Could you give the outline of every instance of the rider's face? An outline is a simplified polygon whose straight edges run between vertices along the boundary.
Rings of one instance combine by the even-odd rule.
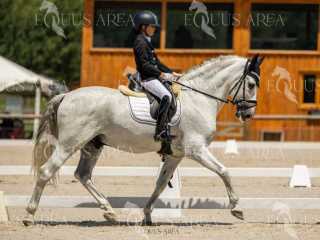
[[[156,28],[154,26],[150,25],[148,25],[147,27],[146,25],[145,32],[149,37],[152,37],[154,34],[156,30]]]

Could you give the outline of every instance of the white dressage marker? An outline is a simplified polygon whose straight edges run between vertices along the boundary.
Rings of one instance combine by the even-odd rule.
[[[165,189],[161,194],[159,198],[161,199],[159,200],[172,199],[179,199],[181,195],[181,180],[179,172],[179,166],[174,173],[173,177],[170,181],[172,185],[172,189],[167,185]],[[152,216],[158,218],[181,218],[182,215],[181,208],[173,209],[164,209],[154,208],[154,211],[152,212]],[[159,175],[163,165],[163,162],[161,162],[160,165],[157,176],[157,179]]]
[[[0,193],[0,222],[7,222],[8,220],[8,216],[5,202],[4,195],[4,194],[1,190]]]
[[[310,175],[309,174],[308,168],[304,165],[295,165],[293,169],[292,178],[291,176],[290,186],[291,188],[296,187],[311,187]]]
[[[226,143],[225,154],[230,155],[237,155],[239,154],[238,150],[238,146],[237,145],[236,140],[232,139],[229,140],[228,139]]]

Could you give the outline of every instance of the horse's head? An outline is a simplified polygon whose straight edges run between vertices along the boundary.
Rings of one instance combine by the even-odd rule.
[[[239,73],[235,75],[236,79],[230,89],[229,94],[232,98],[232,102],[236,107],[236,114],[237,118],[241,121],[245,121],[252,118],[254,116],[256,108],[256,97],[260,79],[260,66],[263,60],[263,57],[259,57],[259,55],[255,55],[252,59],[248,59],[244,66],[243,63]]]

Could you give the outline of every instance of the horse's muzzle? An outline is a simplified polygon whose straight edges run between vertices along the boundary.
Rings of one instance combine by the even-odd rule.
[[[256,105],[254,102],[241,101],[236,104],[236,117],[243,121],[245,121],[252,118],[253,117],[255,113],[255,109]]]

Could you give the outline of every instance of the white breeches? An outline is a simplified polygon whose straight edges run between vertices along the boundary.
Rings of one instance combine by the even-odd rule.
[[[145,81],[141,81],[141,85],[148,91],[155,95],[161,99],[165,96],[168,96],[171,103],[172,97],[170,93],[166,87],[159,81],[161,80],[155,79],[151,79],[153,80]]]

